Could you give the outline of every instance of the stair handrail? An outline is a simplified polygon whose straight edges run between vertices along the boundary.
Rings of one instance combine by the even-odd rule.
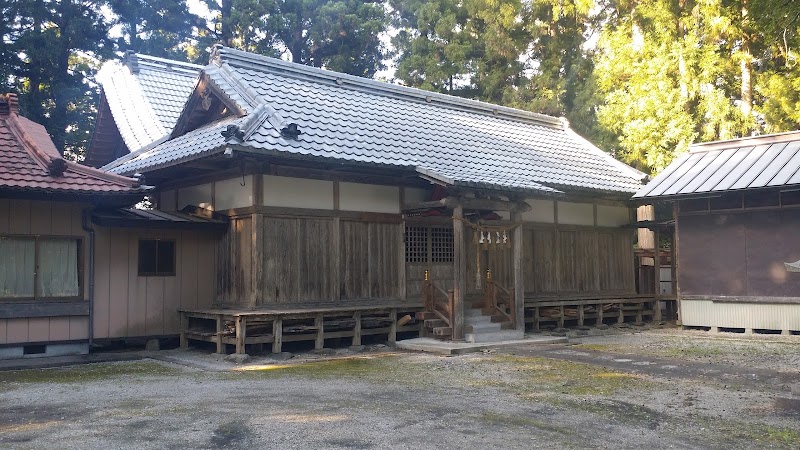
[[[510,322],[512,327],[516,329],[515,288],[507,289],[493,280],[491,270],[487,270],[485,293],[485,307],[493,311],[498,312],[507,318]]]
[[[427,270],[425,273],[425,310],[433,313],[440,319],[445,322],[448,327],[452,326],[454,306],[454,291],[451,289],[446,291],[437,286],[429,279]]]

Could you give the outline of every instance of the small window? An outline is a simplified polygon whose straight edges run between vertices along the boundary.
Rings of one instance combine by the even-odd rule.
[[[143,240],[139,240],[138,276],[175,276],[175,270],[176,250],[175,241],[167,240]]]
[[[0,236],[0,299],[38,300],[43,299],[79,299],[81,293],[80,257],[81,240],[73,238],[22,236]]]
[[[406,258],[406,262],[411,263],[444,263],[453,262],[454,243],[453,232],[452,228],[440,227],[414,226],[407,226],[405,236]]]

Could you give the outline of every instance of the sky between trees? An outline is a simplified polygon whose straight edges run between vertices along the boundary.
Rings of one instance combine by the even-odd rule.
[[[392,82],[568,118],[575,130],[626,163],[655,174],[693,143],[799,129],[800,121],[800,2],[789,0],[193,0],[192,9],[181,0],[0,0],[4,19],[1,23],[0,72],[4,91],[18,92],[24,115],[45,125],[59,148],[79,159],[90,140],[99,92],[93,78],[100,64],[126,50],[206,64],[210,46],[217,42],[248,51],[365,77],[379,77],[389,60],[395,71]],[[198,14],[198,1],[208,8],[208,14]]]

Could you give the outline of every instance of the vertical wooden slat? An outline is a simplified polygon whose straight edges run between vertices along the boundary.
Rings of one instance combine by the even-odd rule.
[[[92,323],[93,331],[93,337],[101,339],[109,337],[109,332],[111,319],[110,315],[111,307],[111,274],[110,267],[111,253],[110,230],[107,228],[96,228],[95,251],[95,281],[93,319]],[[84,280],[88,281],[89,274],[84,274]]]
[[[131,337],[136,336],[143,336],[146,334],[147,296],[147,277],[138,277],[138,250],[139,236],[134,233],[125,233],[128,237],[128,266],[130,269],[128,275],[127,318],[127,336]]]
[[[661,291],[661,281],[660,283],[661,275],[660,270],[661,266],[660,243],[660,233],[658,227],[654,231],[654,266],[655,300],[654,302],[655,316],[653,320],[657,321],[661,321],[661,307],[660,303]]]
[[[461,341],[464,337],[463,333],[464,321],[464,296],[466,289],[466,258],[463,216],[463,206],[459,205],[454,208],[453,215],[453,233],[454,245],[453,268],[453,279],[454,287],[453,291],[452,332],[452,339],[455,341]]]
[[[235,317],[236,343],[236,354],[242,354],[246,353],[245,349],[246,331],[246,317],[240,315]]]
[[[221,354],[225,353],[225,347],[223,343],[223,331],[224,323],[223,316],[220,314],[216,316],[216,353]]]
[[[262,242],[264,238],[263,216],[257,212],[251,215],[251,225],[250,253],[249,257],[252,262],[252,267],[251,274],[252,280],[248,284],[247,303],[251,308],[255,308],[263,302],[261,298],[261,288],[264,282],[264,259]],[[260,175],[255,177],[261,179]]]
[[[355,312],[353,317],[355,321],[353,332],[352,342],[352,346],[361,345],[361,339],[362,335],[361,334],[362,330],[361,311]]]
[[[112,229],[107,229],[109,236],[109,250],[107,262],[109,273],[109,290],[108,295],[109,301],[107,335],[103,336],[99,335],[94,337],[103,338],[124,337],[129,336],[128,331],[129,298],[130,292],[129,287],[130,277],[135,276],[137,267],[130,257],[131,245],[129,241],[134,240],[127,231]]]
[[[322,313],[318,313],[315,318],[315,326],[317,330],[316,334],[315,345],[315,349],[320,349],[324,348],[324,317]]]
[[[522,215],[519,211],[512,211],[512,220],[518,224],[514,229],[512,239],[513,255],[512,260],[513,274],[514,304],[515,308],[514,315],[514,321],[517,329],[525,331],[524,310],[524,297],[525,287],[523,265],[523,238]]]
[[[332,218],[331,243],[331,259],[332,257],[331,280],[332,287],[331,294],[331,299],[337,301],[341,300],[343,295],[342,282],[342,237],[341,220],[339,216]]]
[[[273,321],[273,333],[274,339],[272,349],[273,353],[282,353],[282,318],[278,318]]]

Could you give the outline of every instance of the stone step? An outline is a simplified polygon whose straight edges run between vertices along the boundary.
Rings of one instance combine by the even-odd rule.
[[[487,323],[471,324],[465,326],[470,328],[469,332],[476,333],[482,333],[493,332],[502,330],[501,324],[488,322]]]
[[[471,308],[469,309],[465,309],[464,311],[465,317],[482,316],[484,315],[484,313],[481,309],[477,308]]]
[[[514,340],[520,340],[524,338],[524,332],[520,330],[503,330],[501,331],[480,333],[465,333],[465,341],[469,343],[473,343],[496,342]]]

